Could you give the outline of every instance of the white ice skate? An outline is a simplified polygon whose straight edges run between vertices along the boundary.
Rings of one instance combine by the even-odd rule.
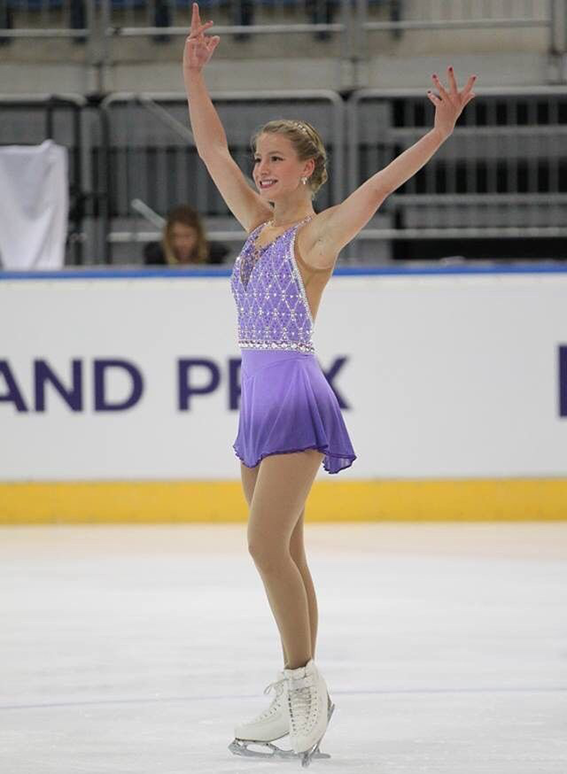
[[[239,725],[235,729],[235,738],[228,748],[234,755],[266,759],[274,758],[281,759],[298,759],[298,755],[293,749],[289,750],[283,749],[272,743],[290,734],[290,718],[287,704],[286,679],[283,672],[279,672],[276,681],[267,686],[263,693],[269,693],[273,688],[276,694],[269,708],[252,720]],[[311,757],[316,758],[331,758],[328,754],[321,753],[318,744]],[[335,708],[328,698],[329,720]],[[264,751],[249,749],[252,747],[261,747]]]
[[[290,735],[293,751],[301,758],[302,766],[306,768],[315,757],[320,757],[319,747],[325,733],[334,710],[334,706],[329,697],[325,680],[312,659],[305,666],[294,670],[284,669],[285,681],[285,692],[290,725]]]

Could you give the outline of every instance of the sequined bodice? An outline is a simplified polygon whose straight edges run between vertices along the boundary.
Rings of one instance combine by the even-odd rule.
[[[294,254],[294,241],[299,226],[311,219],[312,215],[288,229],[267,245],[255,249],[255,239],[262,226],[251,232],[234,264],[231,279],[231,290],[237,306],[238,320],[238,343],[240,348],[255,349],[280,349],[314,353],[314,346],[312,340],[313,322],[303,282]]]

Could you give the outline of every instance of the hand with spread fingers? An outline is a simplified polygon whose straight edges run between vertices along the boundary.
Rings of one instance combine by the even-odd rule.
[[[453,69],[450,65],[448,69],[449,91],[446,90],[436,74],[431,75],[439,94],[434,93],[429,89],[427,93],[429,98],[436,107],[434,128],[441,133],[444,137],[448,137],[452,132],[456,122],[464,108],[476,95],[471,91],[476,79],[476,75],[471,75],[465,87],[459,92]]]
[[[203,24],[200,18],[199,5],[194,1],[192,8],[192,16],[190,33],[186,40],[184,51],[183,64],[184,70],[200,72],[210,59],[220,41],[220,36],[205,36],[205,31],[211,27],[215,22],[209,21]]]

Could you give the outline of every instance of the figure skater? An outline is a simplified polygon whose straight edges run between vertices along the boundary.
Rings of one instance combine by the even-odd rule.
[[[323,676],[314,661],[318,619],[316,596],[305,553],[303,530],[305,503],[320,465],[332,475],[350,466],[356,458],[336,398],[315,357],[311,333],[324,288],[332,275],[339,252],[360,232],[387,197],[424,166],[450,135],[464,106],[475,96],[472,89],[476,76],[471,76],[463,90],[459,92],[452,67],[448,68],[448,91],[435,73],[432,77],[439,93],[426,92],[435,107],[434,128],[382,170],[372,176],[342,202],[315,214],[312,198],[327,179],[325,148],[314,126],[303,120],[274,120],[265,124],[252,138],[254,191],[229,153],[225,131],[208,94],[202,72],[219,44],[220,37],[204,35],[214,22],[201,23],[198,4],[193,4],[191,30],[185,44],[183,68],[191,124],[198,153],[232,213],[249,235],[232,271],[231,288],[237,307],[239,343],[241,351],[241,401],[238,432],[233,448],[240,460],[243,489],[249,507],[248,548],[262,580],[282,640],[284,668],[266,691],[276,690],[268,711],[235,728],[235,739],[229,748],[238,755],[297,756],[305,767],[313,757],[326,757],[318,749],[334,707]],[[283,751],[272,743],[288,734],[293,750]],[[252,742],[264,744],[269,752],[255,752],[249,749]]]

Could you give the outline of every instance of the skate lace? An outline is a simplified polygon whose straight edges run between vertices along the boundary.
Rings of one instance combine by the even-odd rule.
[[[283,685],[285,682],[285,677],[269,684],[264,690],[264,694],[268,694],[273,689],[276,693],[269,708],[261,713],[255,720],[262,720],[271,716],[279,709],[280,697],[283,690]]]
[[[264,690],[264,694],[268,694],[272,689],[275,689],[277,695],[279,695],[283,689],[283,685],[285,682],[285,677],[273,682],[268,685]]]
[[[299,733],[308,730],[310,723],[314,701],[314,693],[313,678],[308,678],[292,679],[291,686],[288,692],[288,703],[292,729],[294,733]]]

